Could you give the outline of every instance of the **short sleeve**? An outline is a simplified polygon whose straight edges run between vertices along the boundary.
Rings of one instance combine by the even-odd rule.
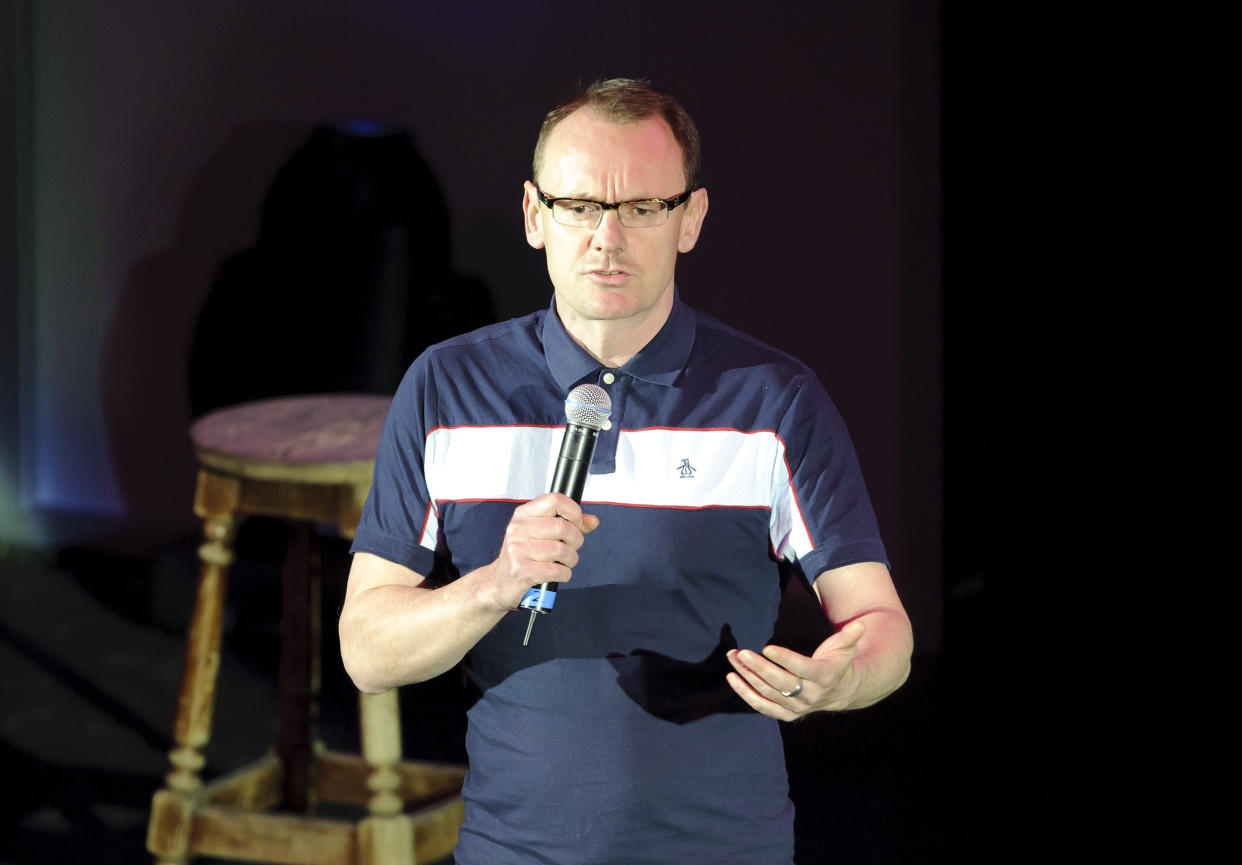
[[[796,563],[810,583],[825,570],[865,561],[889,563],[853,444],[839,412],[816,377],[809,373],[800,377],[777,431],[784,446],[784,466],[777,466],[778,476],[789,479],[783,484],[777,484],[772,516],[772,544],[779,557]]]
[[[397,390],[385,421],[376,457],[373,479],[350,552],[366,552],[407,567],[422,575],[432,574],[439,537],[434,498],[428,488],[424,472],[427,432],[434,427],[435,390],[426,354],[410,367]]]

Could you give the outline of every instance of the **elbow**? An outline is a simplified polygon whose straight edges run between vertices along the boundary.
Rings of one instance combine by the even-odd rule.
[[[374,695],[390,690],[392,686],[381,680],[367,669],[364,665],[360,665],[357,661],[348,661],[343,651],[342,658],[346,671],[357,690],[362,693]]]
[[[896,690],[904,685],[908,680],[912,670],[914,643],[912,627],[908,617],[906,617],[904,629],[898,654],[899,664],[892,691]]]
[[[907,657],[894,680],[890,693],[894,692],[906,684],[910,676],[912,669],[912,659]]]
[[[881,698],[888,696],[903,686],[908,680],[912,671],[914,641],[911,621],[902,609],[900,615],[893,623],[892,627],[885,636],[884,646],[878,655],[877,676],[878,681],[883,683]]]
[[[368,653],[363,648],[365,641],[359,638],[356,628],[352,626],[346,614],[343,614],[338,627],[342,665],[355,686],[360,692],[368,694],[379,694],[391,687],[375,676],[374,665]]]
[[[376,678],[368,674],[367,670],[356,661],[349,660],[347,655],[342,651],[342,660],[346,671],[357,690],[366,694],[378,694],[389,689]]]

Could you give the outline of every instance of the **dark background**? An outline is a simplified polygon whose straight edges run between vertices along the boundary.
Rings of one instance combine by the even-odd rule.
[[[679,261],[678,281],[686,301],[800,357],[816,369],[849,423],[916,634],[917,658],[910,685],[879,707],[787,729],[802,861],[917,862],[1016,861],[1058,842],[1058,831],[1028,828],[1044,799],[1054,737],[1028,738],[1039,711],[1015,708],[1011,678],[1030,611],[1001,628],[993,613],[997,586],[1017,577],[1023,556],[1007,545],[1005,527],[1022,518],[1030,471],[1009,409],[1023,380],[1023,264],[1005,256],[1003,225],[1023,168],[1011,162],[1015,25],[948,0],[601,7],[571,3],[423,2],[166,4],[131,0],[86,8],[71,2],[16,2],[0,26],[13,61],[4,67],[0,151],[0,265],[6,289],[0,302],[0,590],[4,591],[5,771],[14,853],[1,861],[59,861],[56,844],[110,850],[96,861],[141,861],[142,809],[162,769],[193,570],[188,368],[191,336],[222,261],[255,244],[262,203],[276,173],[319,124],[359,118],[405,127],[440,186],[451,222],[453,269],[487,287],[500,318],[545,306],[550,292],[541,255],[526,247],[518,210],[539,120],[575,81],[645,75],[677,95],[700,126],[711,209],[699,247]],[[227,636],[239,696],[223,697],[210,769],[252,756],[247,720],[265,698],[275,596],[267,576],[281,549],[259,527],[243,535]],[[413,713],[451,739],[453,726],[416,698]],[[76,707],[103,717],[98,726],[52,726]],[[99,640],[128,647],[115,667],[100,668]],[[349,737],[348,707],[328,717],[328,734]],[[41,777],[32,793],[14,778]],[[795,603],[788,627],[804,627]]]

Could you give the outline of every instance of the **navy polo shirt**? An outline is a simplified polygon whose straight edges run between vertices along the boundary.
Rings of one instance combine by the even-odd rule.
[[[571,581],[561,585],[554,611],[537,619],[528,647],[521,644],[529,613],[511,612],[465,657],[464,668],[478,699],[469,711],[466,815],[455,856],[457,863],[686,863],[788,865],[793,858],[793,819],[778,723],[751,710],[726,684],[728,649],[759,649],[770,641],[784,580],[791,572],[812,580],[825,570],[860,561],[887,561],[854,451],[841,418],[813,373],[800,362],[680,303],[656,337],[622,368],[604,368],[569,337],[553,308],[479,330],[429,348],[411,367],[393,400],[377,457],[374,481],[353,546],[444,581],[494,561],[514,507],[549,490],[565,424],[564,397],[576,384],[594,382],[611,394],[612,428],[601,432],[583,495],[583,509],[600,517],[601,527],[587,537]]]

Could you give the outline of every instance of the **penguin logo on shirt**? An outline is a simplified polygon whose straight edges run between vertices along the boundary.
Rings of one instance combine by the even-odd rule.
[[[688,458],[683,458],[683,459],[679,467],[679,476],[682,478],[692,478],[696,469],[692,466],[691,466]]]

